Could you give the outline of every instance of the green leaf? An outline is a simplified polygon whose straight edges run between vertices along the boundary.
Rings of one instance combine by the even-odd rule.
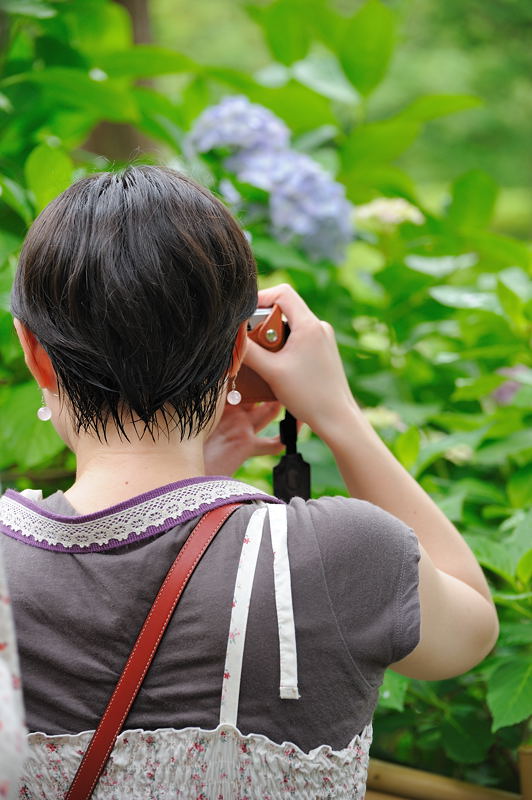
[[[523,316],[524,302],[515,292],[499,279],[497,283],[497,296],[503,311],[506,316],[512,323],[518,327],[527,323]]]
[[[530,584],[532,577],[532,547],[519,561],[516,570],[517,577],[525,586]],[[532,632],[530,632],[530,639],[532,644]]]
[[[256,84],[251,84],[241,88],[237,87],[240,91],[244,91],[252,101],[265,105],[285,121],[296,135],[325,124],[336,124],[336,119],[331,109],[331,104],[330,100],[296,81],[291,79],[286,85],[276,88],[263,87]],[[216,70],[217,77],[231,84],[232,76],[228,75],[227,71]],[[213,70],[209,70],[210,75]]]
[[[342,156],[344,167],[348,171],[359,165],[365,166],[369,162],[391,161],[399,157],[410,147],[417,137],[420,131],[420,123],[404,121],[393,119],[361,125],[353,131],[343,147]]]
[[[495,263],[505,265],[518,265],[528,270],[532,265],[532,257],[525,243],[519,241],[503,235],[490,232],[467,231],[467,236],[468,246],[478,251],[479,255],[486,259],[487,263]]]
[[[353,87],[347,80],[335,56],[330,53],[312,53],[305,59],[294,64],[292,70],[293,77],[302,84],[322,95],[335,101],[349,105],[356,105],[359,101],[359,95]]]
[[[132,47],[133,41],[132,19],[126,7],[114,2],[106,2],[87,0],[76,0],[76,2],[66,2],[67,10],[62,15],[68,19],[69,28],[71,32],[71,44],[88,56],[92,61],[99,52],[114,52]]]
[[[283,64],[289,65],[302,58],[307,54],[310,43],[310,35],[306,19],[307,10],[301,0],[276,0],[265,8],[248,7],[253,17],[262,27],[269,47],[275,59]]]
[[[465,709],[463,713],[446,716],[441,726],[442,740],[445,751],[450,758],[458,763],[471,764],[484,762],[489,749],[493,742],[493,737],[487,720],[477,718],[474,707]]]
[[[33,216],[32,212],[25,190],[19,184],[5,176],[0,175],[0,199],[2,200],[22,218],[27,225],[31,223]]]
[[[64,66],[84,69],[89,67],[89,63],[81,53],[59,38],[55,38],[51,36],[44,35],[39,37],[35,43],[35,56],[47,66],[44,67],[57,66]]]
[[[420,448],[420,435],[417,427],[411,427],[399,435],[395,441],[393,446],[396,457],[406,469],[410,469],[415,463],[418,457]]]
[[[507,485],[507,491],[511,505],[515,508],[525,508],[532,503],[532,464],[515,472],[511,477]],[[531,542],[532,540],[532,528],[531,530]]]
[[[471,109],[482,105],[483,101],[478,97],[472,95],[460,94],[455,95],[436,94],[421,96],[400,112],[399,117],[406,120],[421,122],[427,122],[438,117]]]
[[[532,510],[530,510],[519,523],[510,537],[504,540],[503,544],[513,564],[515,570],[524,556],[529,554],[532,549]]]
[[[440,286],[429,289],[429,294],[437,301],[443,305],[459,309],[476,309],[501,314],[502,312],[498,299],[494,294],[464,287],[448,286]]]
[[[34,195],[36,203],[36,209],[39,213],[47,204],[70,185],[74,166],[72,161],[68,155],[59,149],[43,144],[33,150],[26,161],[25,168],[27,183]]]
[[[486,227],[492,218],[498,191],[498,187],[495,181],[486,173],[480,170],[473,170],[463,175],[456,180],[453,186],[451,203],[447,212],[448,219],[459,229],[473,229]]]
[[[532,299],[532,280],[524,270],[518,267],[511,267],[498,272],[497,276],[499,281],[507,287],[517,297],[521,303],[525,303]]]
[[[483,399],[508,380],[505,376],[497,374],[487,374],[476,378],[470,379],[458,378],[456,381],[456,388],[451,397],[452,401],[475,400]]]
[[[405,264],[411,269],[418,272],[440,278],[447,276],[458,270],[466,269],[473,266],[477,263],[478,259],[477,255],[473,253],[467,253],[457,256],[450,256],[430,257],[414,255],[405,257]]]
[[[524,619],[519,622],[510,622],[501,620],[499,641],[502,646],[521,645],[529,645],[532,641],[532,631],[530,625]]]
[[[391,399],[388,404],[390,408],[398,413],[402,421],[409,426],[420,426],[424,425],[438,414],[441,409],[441,404],[437,403],[409,403],[402,401]]]
[[[386,75],[395,44],[396,17],[393,11],[379,0],[368,0],[352,18],[347,26],[339,55],[345,73],[356,88],[364,95],[370,94]]]
[[[0,264],[2,264],[8,256],[15,252],[21,246],[21,238],[14,234],[0,229]]]
[[[434,497],[435,501],[440,509],[445,515],[449,519],[454,522],[461,522],[463,518],[463,508],[466,495],[466,490],[460,490],[451,493],[444,497]]]
[[[502,542],[479,535],[469,534],[465,536],[467,542],[481,565],[503,578],[512,585],[514,584],[514,565],[513,560]]]
[[[474,430],[476,431],[454,433],[440,438],[427,444],[421,446],[418,458],[412,470],[412,474],[417,477],[431,464],[442,456],[448,456],[453,449],[457,447],[474,452],[486,434],[486,429]]]
[[[404,171],[393,165],[367,162],[367,164],[362,163],[342,174],[342,182],[346,185],[347,195],[355,203],[362,204],[374,199],[376,193],[382,195],[390,197],[396,196],[403,197],[416,204],[416,196],[414,183]]]
[[[130,78],[153,77],[160,75],[188,72],[197,72],[202,69],[199,65],[187,56],[172,50],[152,45],[137,45],[126,50],[101,54],[94,60],[94,65],[101,69],[111,78]]]
[[[13,113],[13,106],[9,98],[4,94],[0,92],[0,111],[7,113]]]
[[[475,455],[474,460],[478,464],[490,466],[500,466],[507,458],[518,455],[532,448],[532,429],[525,430],[516,432],[497,442],[485,445],[478,450]]]
[[[89,73],[81,70],[62,67],[51,67],[41,71],[36,70],[31,73],[25,73],[18,79],[38,84],[43,87],[51,100],[64,107],[79,107],[89,110],[99,119],[107,119],[113,121],[123,121],[132,122],[138,120],[138,110],[131,93],[108,80],[105,74],[93,70]]]
[[[57,14],[57,10],[49,4],[40,0],[2,0],[0,4],[0,11],[16,15],[36,18],[39,19],[45,19],[53,17]]]
[[[483,480],[473,477],[468,477],[454,483],[455,488],[465,490],[468,501],[475,502],[483,504],[487,502],[498,503],[503,503],[505,499],[505,495],[501,489],[494,485],[492,481]]]
[[[42,402],[36,384],[32,381],[10,387],[4,387],[0,396],[0,410],[2,421],[0,428],[0,450],[1,456],[0,467],[15,464],[22,469],[35,467],[48,460],[62,450],[65,446],[51,424],[45,424],[37,418],[36,412]]]
[[[487,702],[493,717],[492,731],[494,732],[503,727],[518,723],[532,715],[532,661],[527,658],[521,658],[513,656],[514,658],[498,667],[489,677],[488,682]]]
[[[175,105],[165,96],[153,90],[143,87],[133,87],[132,92],[141,115],[140,127],[149,137],[160,139],[180,151],[183,145],[184,131],[183,133],[184,121],[181,116],[181,109]]]
[[[393,709],[399,711],[403,711],[405,702],[406,693],[410,683],[410,679],[389,669],[385,671],[383,682],[379,690],[379,700],[378,702],[379,708]]]
[[[331,452],[324,444],[321,440],[314,437],[306,441],[302,441],[298,447],[304,459],[311,465],[313,490],[316,494],[313,496],[318,496],[326,494],[345,494],[345,488],[337,466]]]
[[[313,272],[313,268],[296,249],[269,238],[254,237],[252,241],[252,248],[256,258],[260,262],[265,262],[275,269],[284,270],[288,269],[301,270],[305,272]]]

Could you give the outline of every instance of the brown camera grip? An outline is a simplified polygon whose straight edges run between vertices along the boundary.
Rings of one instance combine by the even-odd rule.
[[[282,348],[286,340],[287,330],[282,318],[282,312],[279,306],[275,305],[271,313],[263,322],[248,333],[249,338],[266,349],[275,352]],[[276,399],[269,385],[254,370],[242,364],[236,382],[236,387],[242,396],[242,402],[248,403],[272,401]]]

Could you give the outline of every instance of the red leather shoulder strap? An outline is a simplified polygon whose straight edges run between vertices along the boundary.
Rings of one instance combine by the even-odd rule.
[[[207,512],[193,530],[176,558],[167,575],[148,614],[118,682],[64,800],[89,800],[113,748],[115,742],[153,659],[166,628],[185,587],[199,561],[222,525],[240,504],[230,504]]]

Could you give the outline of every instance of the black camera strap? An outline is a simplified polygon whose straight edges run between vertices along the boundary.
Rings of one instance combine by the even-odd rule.
[[[279,464],[274,467],[273,474],[273,487],[275,496],[287,502],[294,497],[300,497],[307,501],[310,497],[310,466],[297,451],[297,420],[286,410],[284,419],[280,423],[280,438],[286,448],[286,452],[281,458]]]

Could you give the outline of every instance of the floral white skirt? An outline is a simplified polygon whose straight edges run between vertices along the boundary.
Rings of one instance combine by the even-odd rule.
[[[126,731],[121,734],[93,795],[93,800],[279,800],[291,796],[316,800],[358,800],[364,798],[371,734],[370,725],[343,750],[335,751],[324,745],[306,754],[293,744],[275,744],[262,735],[242,735],[233,725],[223,724],[210,731],[191,728],[181,730],[163,729],[152,732],[138,730]],[[92,731],[75,735],[49,736],[35,732],[29,736],[30,756],[26,763],[18,797],[28,800],[63,800],[83,754],[91,739]]]

